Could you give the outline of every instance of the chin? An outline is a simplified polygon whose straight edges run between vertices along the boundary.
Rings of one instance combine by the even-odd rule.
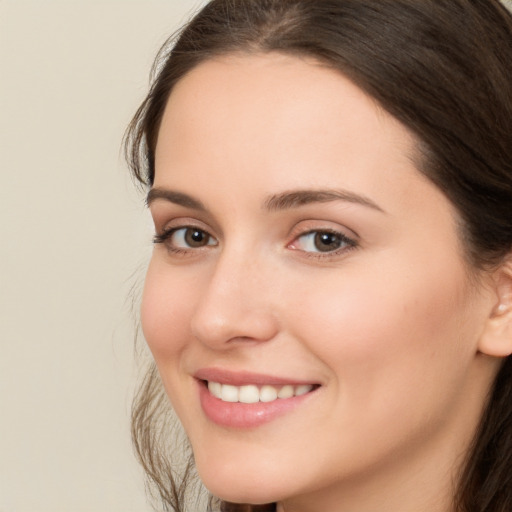
[[[244,487],[241,487],[232,481],[223,481],[221,482],[217,480],[213,482],[203,480],[205,487],[216,497],[231,503],[241,503],[255,505],[262,505],[279,501],[279,498],[270,490],[260,483],[256,483],[248,484],[244,481]]]
[[[235,503],[243,503],[255,505],[261,505],[280,501],[286,493],[282,486],[284,482],[279,478],[274,478],[270,475],[266,474],[262,477],[262,473],[254,468],[235,468],[232,470],[227,470],[225,465],[221,468],[215,464],[205,467],[197,466],[198,473],[205,487],[216,497],[228,502]]]

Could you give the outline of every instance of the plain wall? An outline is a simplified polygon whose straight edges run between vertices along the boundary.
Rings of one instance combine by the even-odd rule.
[[[0,339],[0,512],[147,512],[142,474],[133,456],[129,434],[129,407],[136,374],[133,358],[133,332],[127,297],[133,283],[141,282],[151,246],[151,233],[141,194],[135,191],[119,152],[124,129],[147,90],[149,70],[159,45],[186,19],[199,0],[0,0]]]

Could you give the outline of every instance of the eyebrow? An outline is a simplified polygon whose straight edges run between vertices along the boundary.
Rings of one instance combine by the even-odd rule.
[[[362,205],[381,212],[386,213],[379,205],[367,197],[345,190],[339,190],[328,189],[324,190],[301,190],[285,192],[270,197],[264,202],[265,209],[272,211],[276,211],[290,209],[314,203],[323,203],[337,201],[343,201]]]
[[[186,194],[176,191],[160,188],[152,188],[147,195],[146,202],[147,206],[150,206],[152,202],[158,199],[162,199],[181,206],[201,211],[206,211],[206,207],[198,200]]]
[[[323,190],[302,190],[288,191],[271,196],[266,199],[263,204],[264,209],[271,212],[291,209],[314,203],[324,203],[336,201],[343,201],[362,205],[381,212],[386,213],[380,206],[370,199],[364,196],[345,190],[321,189]],[[149,207],[156,199],[162,199],[181,206],[201,211],[207,211],[205,205],[200,201],[187,194],[180,192],[162,188],[152,188],[149,192],[146,199],[146,203]]]

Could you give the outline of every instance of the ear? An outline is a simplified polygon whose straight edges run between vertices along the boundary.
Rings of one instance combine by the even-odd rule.
[[[482,335],[479,342],[479,351],[484,354],[495,357],[506,357],[512,354],[512,253],[504,261],[502,265],[494,272],[494,280],[493,285],[496,295],[496,302],[493,307],[488,318]]]

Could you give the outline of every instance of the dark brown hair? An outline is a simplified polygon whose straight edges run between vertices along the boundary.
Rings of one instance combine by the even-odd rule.
[[[419,170],[441,189],[457,209],[462,220],[461,233],[470,263],[477,268],[491,267],[501,261],[512,249],[512,17],[498,0],[213,0],[200,11],[176,38],[171,38],[161,50],[154,69],[154,80],[150,92],[138,110],[126,134],[126,156],[134,176],[144,185],[151,186],[154,179],[154,154],[163,111],[175,84],[198,64],[215,56],[233,53],[276,52],[311,57],[345,75],[414,133],[419,141]],[[497,378],[478,432],[461,475],[454,507],[462,512],[510,512],[512,508],[512,361],[509,356],[504,362]],[[165,510],[183,510],[184,486],[176,480],[163,445],[169,440],[162,439],[162,410],[166,405],[154,366],[135,400],[133,412],[133,435],[139,457],[163,500]],[[237,512],[275,509],[272,504],[264,508],[223,503],[222,510]]]

